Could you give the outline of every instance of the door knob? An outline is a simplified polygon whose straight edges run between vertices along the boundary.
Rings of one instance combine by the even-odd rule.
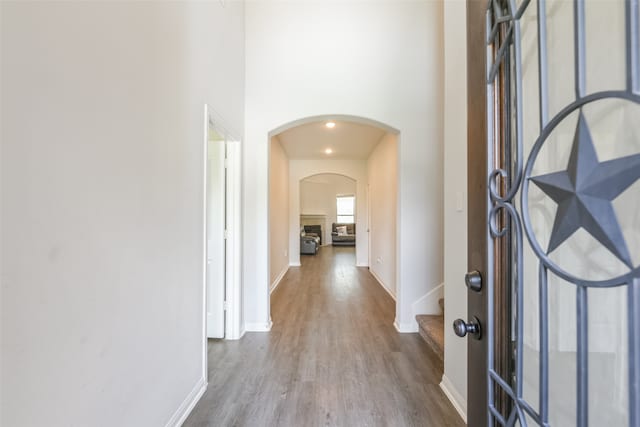
[[[465,281],[467,288],[475,292],[480,292],[482,289],[482,277],[480,271],[475,270],[465,274]]]
[[[469,333],[473,338],[477,339],[481,339],[481,329],[479,320],[474,316],[473,320],[468,323],[461,319],[456,319],[453,323],[453,328],[456,335],[460,337],[464,337]]]

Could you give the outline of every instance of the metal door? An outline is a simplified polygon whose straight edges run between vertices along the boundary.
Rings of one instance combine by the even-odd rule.
[[[640,426],[640,15],[638,0],[494,0],[487,2],[468,0],[469,189],[470,198],[469,245],[469,319],[454,324],[458,335],[469,334],[468,425],[543,426]]]

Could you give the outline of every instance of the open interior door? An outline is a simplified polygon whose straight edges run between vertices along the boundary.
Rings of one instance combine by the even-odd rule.
[[[638,0],[587,1],[583,0],[495,0],[488,2],[468,0],[469,220],[468,318],[455,320],[455,332],[468,338],[468,426],[640,426],[640,203],[640,9]]]
[[[206,275],[207,287],[206,316],[207,338],[225,338],[225,306],[226,262],[225,239],[226,210],[225,159],[225,138],[220,136],[213,130],[209,130],[210,137],[207,144],[207,179],[206,242]]]

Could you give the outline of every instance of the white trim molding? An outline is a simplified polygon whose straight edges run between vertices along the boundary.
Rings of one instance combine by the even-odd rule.
[[[288,264],[279,274],[271,285],[270,290],[270,294],[274,292],[274,291],[280,283],[288,271],[290,267]]]
[[[245,331],[248,332],[268,332],[271,330],[273,322],[270,320],[269,322],[265,323],[246,323],[245,326]]]
[[[440,385],[440,387],[444,393],[451,402],[454,407],[457,411],[465,423],[467,423],[467,401],[464,399],[453,385],[446,375],[443,375]]]
[[[226,215],[227,221],[226,253],[227,261],[226,270],[226,299],[227,303],[226,318],[225,339],[234,340],[241,338],[241,306],[242,302],[241,291],[241,238],[241,163],[240,144],[239,140],[234,139],[226,141],[227,185],[226,191],[227,197]]]
[[[444,297],[444,283],[441,283],[417,300],[412,305],[412,310],[413,316],[425,314],[430,315],[439,315],[443,313],[439,305],[439,300]]]
[[[394,301],[396,301],[396,297],[391,291],[391,290],[386,287],[383,282],[377,275],[374,271],[370,269],[369,271],[379,284],[391,297]]]
[[[195,385],[194,387],[166,424],[166,427],[180,427],[186,420],[197,403],[206,391],[208,385],[204,377],[201,377]]]
[[[417,333],[419,330],[417,322],[415,321],[407,323],[399,323],[397,319],[394,322],[394,326],[399,333]]]
[[[226,200],[225,213],[226,219],[225,242],[225,297],[226,303],[224,333],[224,339],[235,340],[242,336],[241,327],[241,237],[241,163],[240,140],[236,138],[228,131],[229,127],[224,124],[224,120],[206,103],[204,107],[203,176],[203,250],[202,272],[203,290],[203,375],[206,379],[208,361],[207,310],[208,291],[207,286],[207,220],[208,198],[207,191],[208,151],[209,129],[213,128],[219,133],[225,136],[225,177],[226,182],[225,193]]]
[[[301,263],[299,262],[290,262],[289,267],[301,267]]]

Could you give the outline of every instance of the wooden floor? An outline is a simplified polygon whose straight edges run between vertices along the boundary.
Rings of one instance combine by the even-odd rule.
[[[465,426],[438,386],[442,373],[442,364],[417,334],[399,334],[393,326],[395,303],[370,274],[367,268],[356,268],[354,248],[322,247],[318,255],[302,256],[302,267],[290,269],[271,297],[272,332],[266,333],[248,333],[239,341],[209,341],[209,388],[184,425],[189,426],[435,426]]]

